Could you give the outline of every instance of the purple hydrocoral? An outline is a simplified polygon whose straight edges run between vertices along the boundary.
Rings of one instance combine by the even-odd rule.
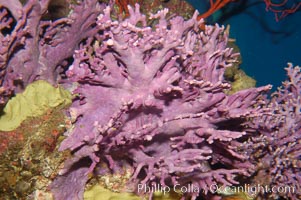
[[[266,186],[270,189],[274,188],[273,192],[261,192],[259,195],[259,199],[277,199],[281,196],[287,199],[296,200],[301,198],[301,115],[301,74],[299,66],[294,67],[290,62],[286,70],[289,79],[283,83],[282,87],[278,88],[277,92],[273,93],[268,107],[272,110],[273,115],[264,115],[253,120],[253,126],[260,132],[260,137],[253,139],[255,143],[250,143],[251,147],[253,151],[254,161],[258,165],[257,174],[252,183],[256,185]]]
[[[261,108],[266,103],[261,100],[262,94],[271,88],[269,86],[247,89],[228,96],[224,91],[231,87],[223,78],[225,69],[236,62],[237,54],[232,53],[232,48],[227,48],[228,34],[222,26],[206,26],[204,32],[198,28],[201,22],[197,22],[197,13],[187,22],[181,17],[166,18],[167,10],[165,9],[150,17],[158,22],[152,27],[147,26],[146,17],[139,12],[139,5],[135,9],[129,8],[130,16],[123,21],[113,21],[110,16],[110,6],[97,19],[98,34],[93,38],[89,38],[74,55],[74,61],[67,72],[69,79],[77,83],[74,93],[78,95],[69,112],[74,121],[74,128],[67,133],[67,138],[62,142],[60,150],[72,150],[74,156],[67,161],[61,175],[51,184],[56,199],[76,199],[83,194],[81,189],[76,192],[59,188],[67,180],[71,180],[69,187],[80,185],[84,187],[82,179],[95,169],[98,163],[106,162],[113,171],[122,163],[126,162],[133,169],[132,182],[148,184],[157,183],[171,186],[176,184],[185,185],[191,183],[207,192],[211,184],[230,185],[238,183],[236,176],[248,176],[252,166],[243,150],[243,142],[247,136],[243,124],[250,118],[261,115],[267,111]],[[198,196],[198,191],[184,195],[194,198]]]
[[[29,0],[24,6],[17,0],[0,0],[0,68],[0,105],[5,103],[9,97],[17,88],[21,89],[33,81],[39,79],[47,80],[52,83],[57,83],[59,77],[59,73],[63,71],[58,67],[64,60],[72,56],[73,52],[78,46],[79,42],[88,37],[95,34],[95,30],[92,26],[101,9],[99,4],[97,4],[97,0],[86,0],[79,4],[73,7],[73,12],[69,17],[56,20],[57,21],[43,21],[42,18],[46,12],[50,0]]]

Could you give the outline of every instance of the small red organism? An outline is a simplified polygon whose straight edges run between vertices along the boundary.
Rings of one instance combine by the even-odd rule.
[[[10,132],[0,132],[0,155],[8,149],[9,147],[17,145],[18,143],[23,141],[24,139],[24,137],[22,133],[13,131],[8,131]]]

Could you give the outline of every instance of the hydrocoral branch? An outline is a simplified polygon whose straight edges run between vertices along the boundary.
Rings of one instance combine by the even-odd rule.
[[[22,12],[22,5],[20,1],[18,0],[14,0],[8,1],[4,0],[0,0],[0,7],[9,9],[9,10],[15,19],[17,19],[21,18]]]
[[[23,6],[17,1],[1,1],[2,8],[0,17],[1,21],[1,47],[1,59],[0,63],[1,75],[1,84],[0,92],[1,96],[0,103],[4,104],[12,93],[21,91],[28,84],[38,79],[43,79],[55,84],[61,79],[59,75],[62,70],[60,66],[64,60],[70,58],[81,41],[95,34],[96,29],[93,28],[93,24],[100,11],[101,7],[96,0],[85,0],[72,8],[73,12],[69,17],[52,22],[50,21],[43,21],[42,17],[48,9],[49,0],[37,1],[39,0],[30,0]]]
[[[232,48],[227,48],[228,32],[221,26],[206,26],[204,31],[199,29],[198,13],[194,14],[192,19],[185,21],[182,17],[176,16],[170,19],[166,18],[168,10],[165,9],[149,16],[157,22],[152,27],[146,26],[146,17],[139,12],[139,5],[129,9],[130,16],[123,21],[111,19],[111,8],[107,6],[98,17],[97,22],[98,33],[81,45],[74,55],[74,61],[67,73],[69,80],[76,82],[77,86],[73,93],[77,96],[70,110],[70,114],[74,122],[74,128],[66,133],[67,138],[61,143],[60,150],[71,150],[74,154],[67,162],[60,176],[53,182],[52,186],[58,198],[61,198],[59,185],[66,179],[81,168],[87,168],[86,175],[91,172],[102,174],[98,170],[101,164],[106,163],[113,172],[117,171],[119,165],[126,164],[133,173],[130,184],[144,183],[148,185],[159,183],[170,186],[177,184],[185,186],[192,182],[198,187],[213,184],[229,185],[236,184],[238,176],[248,176],[253,169],[253,165],[248,160],[243,143],[250,136],[244,125],[251,118],[268,113],[269,109],[261,109],[265,104],[261,96],[269,90],[270,86],[248,89],[228,96],[224,91],[231,87],[223,78],[225,69],[235,63],[238,55],[232,52]],[[68,193],[70,199],[81,196],[82,192],[78,189],[77,193]],[[186,194],[195,199],[199,194]]]
[[[299,66],[294,67],[290,62],[286,69],[288,78],[278,90],[272,94],[272,98],[267,106],[273,111],[273,115],[265,115],[253,119],[254,127],[256,127],[260,134],[258,139],[254,138],[254,143],[251,143],[253,151],[253,158],[257,163],[258,171],[253,181],[254,184],[266,185],[270,188],[275,187],[279,188],[288,186],[294,187],[294,192],[285,191],[268,194],[259,193],[259,199],[274,199],[279,198],[279,196],[297,200],[301,194],[300,192],[301,186],[301,173],[300,169],[301,165],[300,159],[301,153],[301,106],[301,74]]]
[[[8,63],[10,57],[13,53],[17,47],[24,45],[25,41],[25,36],[28,31],[24,30],[25,16],[21,16],[22,10],[21,11],[22,6],[15,2],[9,2],[11,3],[6,2],[0,2],[2,6],[0,13],[0,22],[1,26],[0,41],[0,96],[0,105],[5,104],[8,99],[15,88],[13,81],[21,78],[17,73],[13,73],[13,71],[8,69],[7,63]],[[3,6],[11,7],[11,11],[14,16],[18,17],[19,23],[16,24],[14,29],[10,35],[4,33],[6,28],[8,30],[12,28],[13,19],[9,15],[8,11]]]

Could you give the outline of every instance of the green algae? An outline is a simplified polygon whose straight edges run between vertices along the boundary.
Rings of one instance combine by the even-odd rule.
[[[71,104],[71,94],[66,90],[60,87],[54,87],[46,81],[40,80],[27,86],[24,92],[17,95],[10,100],[4,108],[4,112],[2,116],[0,116],[0,131],[11,131],[17,128],[26,118],[31,117],[35,117],[43,115],[48,109],[57,107],[61,108]]]

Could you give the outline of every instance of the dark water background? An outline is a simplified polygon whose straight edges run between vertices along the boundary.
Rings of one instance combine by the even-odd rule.
[[[265,8],[265,4],[263,0],[242,0],[228,4],[225,8],[216,13],[208,19],[208,23],[213,23],[217,22],[225,25],[230,24],[230,37],[236,39],[236,42],[241,51],[243,61],[241,68],[249,75],[257,80],[257,86],[269,84],[273,84],[273,91],[277,88],[286,77],[286,73],[283,68],[287,66],[287,62],[291,62],[295,65],[301,66],[301,7],[293,14],[286,17],[278,22],[275,21],[275,17],[273,12],[267,12]],[[187,0],[201,13],[205,12],[208,8],[209,5],[208,0]],[[301,0],[289,0],[287,5],[300,2]],[[277,2],[276,0],[272,2]]]

